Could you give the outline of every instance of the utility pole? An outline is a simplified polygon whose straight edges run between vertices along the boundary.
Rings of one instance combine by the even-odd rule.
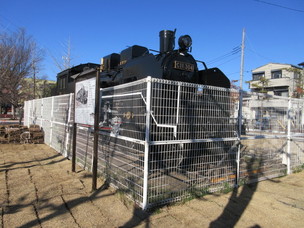
[[[33,94],[33,99],[37,98],[36,97],[36,68],[33,64],[33,71],[34,69],[33,76],[33,91],[34,89]]]
[[[244,27],[242,34],[242,38],[241,53],[241,59],[240,74],[240,90],[243,90],[243,82],[244,66],[244,57],[245,41],[245,29]]]
[[[33,74],[33,99],[37,98],[36,97],[36,64],[35,60],[33,60],[31,66],[32,66]]]
[[[237,186],[239,185],[240,171],[240,159],[241,145],[240,140],[241,142],[242,126],[242,112],[243,94],[243,82],[244,64],[244,57],[245,39],[245,29],[243,29],[242,36],[241,55],[240,77],[240,83],[239,88],[240,86],[239,93],[239,103],[238,122],[238,140],[239,140],[237,156],[236,160],[237,166],[236,185]]]
[[[245,29],[243,29],[242,36],[241,54],[241,58],[240,75],[240,86],[239,103],[239,111],[238,124],[239,130],[238,128],[239,133],[239,137],[241,135],[242,123],[242,110],[243,92],[243,83],[244,65],[244,58],[245,40]]]

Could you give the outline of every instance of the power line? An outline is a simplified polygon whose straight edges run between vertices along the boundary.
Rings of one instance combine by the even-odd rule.
[[[284,6],[277,4],[272,3],[260,0],[253,0],[264,4],[266,4],[282,8],[290,10],[299,12],[304,13],[304,10],[296,9]]]
[[[251,41],[250,37],[247,33],[246,35],[246,37],[247,49],[248,51],[253,53],[260,58],[264,59],[271,62],[274,60],[261,54],[257,51],[256,50],[253,45]]]
[[[229,52],[223,55],[211,60],[206,62],[208,64],[213,64],[215,63],[231,57],[231,56],[235,55],[239,53],[241,49],[240,46],[238,46],[234,48],[233,47],[232,51]]]
[[[232,61],[240,57],[239,55],[226,61],[221,63],[222,64],[218,64],[217,67],[218,67]]]

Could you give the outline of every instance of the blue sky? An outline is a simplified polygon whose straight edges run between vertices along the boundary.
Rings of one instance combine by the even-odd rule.
[[[246,31],[245,50],[244,81],[251,79],[251,70],[270,62],[279,63],[297,64],[304,61],[304,0],[209,0],[186,1],[176,0],[163,1],[157,0],[118,0],[114,1],[94,0],[81,1],[57,0],[48,1],[34,0],[9,0],[1,2],[0,15],[0,31],[13,31],[22,26],[36,41],[40,47],[44,49],[46,54],[40,76],[45,76],[54,81],[59,70],[56,66],[51,56],[60,60],[65,50],[64,46],[70,38],[71,48],[72,65],[90,62],[99,63],[101,57],[114,52],[118,53],[127,47],[135,44],[145,46],[151,49],[159,50],[159,31],[165,29],[172,30],[177,29],[176,37],[187,34],[191,36],[193,41],[192,53],[196,60],[206,61],[208,67],[218,67],[227,75],[230,80],[238,80],[240,73],[240,51],[233,55],[233,50],[241,45],[243,27]]]

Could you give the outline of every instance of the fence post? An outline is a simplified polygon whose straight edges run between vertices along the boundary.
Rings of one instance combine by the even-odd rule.
[[[77,135],[77,131],[76,114],[76,106],[75,102],[76,96],[76,81],[75,79],[74,86],[74,90],[73,103],[74,109],[73,118],[74,122],[73,123],[73,127],[72,150],[72,172],[76,172],[76,149],[77,143],[76,145]]]
[[[40,123],[40,127],[43,127],[43,116],[44,104],[43,103],[44,99],[42,97],[41,99],[41,103],[40,114],[40,118],[41,122]]]
[[[99,128],[99,113],[100,107],[99,109],[100,101],[100,75],[99,68],[96,68],[96,74],[95,93],[95,102],[94,121],[94,136],[93,155],[93,160],[92,169],[93,167],[92,174],[92,191],[95,191],[97,186],[97,176],[98,156],[98,148]]]
[[[29,125],[30,121],[30,117],[31,103],[29,100],[27,103],[27,127],[29,127],[30,123]]]
[[[54,97],[53,95],[52,99],[51,103],[52,101],[51,108],[51,115],[50,124],[51,122],[50,126],[51,124],[50,129],[50,146],[52,146],[52,140],[53,128],[53,124],[54,110]]]
[[[67,121],[66,126],[66,130],[65,134],[66,132],[65,147],[65,157],[68,157],[68,147],[69,143],[68,141],[70,137],[70,121],[71,117],[72,101],[72,93],[70,93],[69,96],[69,104],[68,108],[69,106]]]
[[[151,78],[150,75],[147,79],[146,106],[146,120],[145,139],[145,143],[144,162],[144,171],[143,190],[143,204],[142,206],[144,210],[147,208],[148,200],[148,182],[149,162],[149,153],[150,133],[150,117],[151,112],[150,108],[151,104]]]
[[[238,147],[238,149],[236,159],[236,181],[235,185],[237,188],[239,184],[240,170],[240,161],[241,145],[240,140],[241,142],[242,126],[242,114],[243,96],[243,91],[241,88],[239,91],[239,103],[238,118],[237,123],[238,123],[237,127],[238,127],[237,131],[238,131],[237,137],[239,142]]]
[[[291,159],[290,161],[291,155],[291,112],[292,104],[291,99],[289,96],[288,105],[287,116],[288,120],[287,125],[287,174],[291,174]]]

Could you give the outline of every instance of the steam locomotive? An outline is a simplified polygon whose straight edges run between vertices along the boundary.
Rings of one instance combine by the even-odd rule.
[[[148,77],[199,84],[183,92],[178,92],[178,85],[172,85],[169,94],[164,86],[158,85],[156,99],[152,99],[151,104],[152,116],[150,134],[150,141],[166,141],[231,137],[235,133],[230,129],[225,129],[229,124],[227,107],[230,103],[224,101],[229,99],[229,91],[224,89],[221,93],[227,93],[223,98],[213,93],[211,88],[203,88],[199,85],[208,85],[226,88],[230,88],[230,81],[219,68],[208,68],[204,62],[198,61],[190,54],[192,47],[192,38],[188,35],[182,35],[178,40],[179,47],[175,50],[175,31],[163,30],[159,32],[160,40],[160,50],[156,51],[137,45],[129,47],[119,54],[115,53],[106,56],[101,59],[100,86],[105,88],[127,83]],[[144,102],[140,99],[132,99],[126,96],[118,101],[109,96],[101,101],[100,129],[108,133],[102,136],[105,145],[110,145],[117,150],[117,135],[143,140],[145,139],[145,129],[144,124],[140,124],[142,113],[146,113]],[[203,142],[197,143],[191,150],[185,145],[169,143],[166,147],[167,153],[163,152],[161,145],[152,145],[150,151],[151,160],[156,164],[167,169],[179,167],[185,170],[195,167],[194,163],[204,158],[206,154],[219,154],[219,162],[222,158],[221,153],[229,147],[219,150],[225,143],[215,141],[211,143],[215,149],[207,149],[207,144]],[[127,145],[122,146],[123,153],[127,153],[125,148],[134,148],[133,142],[126,141]],[[202,63],[204,67],[203,71],[198,69],[198,63]],[[177,128],[163,127],[172,126],[175,124]],[[176,113],[177,108],[180,112],[178,117]],[[191,121],[194,116],[196,124]],[[170,97],[164,100],[165,94]],[[195,162],[193,157],[199,157]],[[150,53],[150,51],[157,52],[157,54]],[[111,139],[110,135],[115,137]]]
[[[184,35],[179,38],[178,41],[179,48],[175,50],[175,36],[176,30],[163,30],[159,32],[160,40],[160,50],[156,55],[152,54],[148,48],[142,46],[136,45],[129,47],[121,52],[120,54],[114,53],[104,57],[101,60],[101,87],[103,88],[126,83],[150,76],[156,78],[186,82],[230,88],[230,82],[223,72],[217,68],[212,68],[208,69],[205,63],[200,61],[196,61],[190,53],[192,48],[192,38],[188,35]],[[205,69],[203,70],[198,70],[197,62],[201,62]]]

